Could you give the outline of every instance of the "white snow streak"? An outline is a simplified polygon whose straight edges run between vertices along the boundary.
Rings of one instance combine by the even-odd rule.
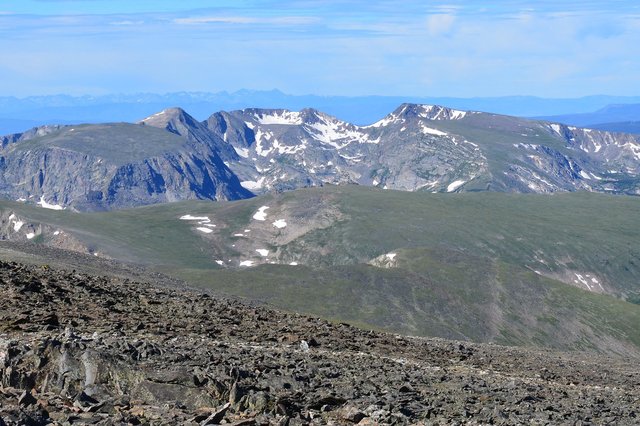
[[[422,132],[425,134],[429,135],[444,136],[448,135],[447,133],[439,130],[435,129],[422,125],[421,128]]]
[[[590,175],[583,170],[581,170],[579,174],[580,174],[581,177],[585,179],[590,180],[592,179]]]
[[[199,221],[203,221],[208,222],[210,221],[209,217],[205,216],[193,216],[189,214],[185,215],[184,215],[179,218],[181,220]]]
[[[447,192],[452,192],[454,191],[466,183],[464,180],[457,180],[448,185],[447,190]]]

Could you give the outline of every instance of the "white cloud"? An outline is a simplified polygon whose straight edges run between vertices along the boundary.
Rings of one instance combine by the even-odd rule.
[[[146,22],[140,20],[136,21],[126,20],[122,20],[124,21],[118,21],[110,22],[110,25],[119,26],[133,26],[142,25]]]
[[[317,21],[317,19],[312,17],[296,16],[266,17],[234,16],[204,16],[200,17],[196,17],[178,18],[173,20],[174,23],[187,25],[202,24],[213,24],[217,23],[230,24],[238,24],[242,25],[253,24],[278,25],[304,25],[311,24]]]
[[[442,35],[450,32],[456,19],[456,16],[452,14],[436,14],[430,15],[427,19],[427,29],[430,35],[435,36]]]

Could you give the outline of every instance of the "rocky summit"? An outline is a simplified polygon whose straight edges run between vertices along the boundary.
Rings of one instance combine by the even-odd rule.
[[[165,109],[136,123],[115,123],[69,126],[42,126],[23,133],[0,137],[0,197],[53,208],[69,208],[81,211],[108,210],[191,199],[236,200],[260,194],[328,184],[353,184],[406,191],[445,192],[469,192],[486,191],[540,193],[584,191],[640,195],[640,135],[614,133],[493,114],[457,110],[435,105],[403,104],[378,122],[365,126],[358,126],[316,110],[250,109],[214,113],[207,120],[198,121],[180,108]]]
[[[364,330],[348,325],[274,310],[200,292],[66,270],[1,261],[0,266],[0,398],[0,425],[95,424],[286,425],[309,424],[571,424],[637,424],[640,413],[640,373],[630,360],[529,350],[435,339],[415,338]]]

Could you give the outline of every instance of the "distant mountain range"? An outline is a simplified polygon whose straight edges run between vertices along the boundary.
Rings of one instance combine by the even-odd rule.
[[[137,94],[71,97],[65,95],[26,97],[28,98],[0,97],[0,135],[21,132],[38,125],[116,122],[134,122],[161,110],[178,105],[200,120],[204,120],[214,111],[224,110],[228,111],[249,108],[273,108],[297,110],[309,107],[320,110],[346,121],[359,125],[368,125],[378,120],[402,103],[447,105],[452,108],[496,113],[524,117],[549,116],[564,114],[589,113],[612,104],[640,104],[640,97],[602,96],[593,96],[571,99],[549,99],[527,96],[468,98],[406,96],[371,96],[351,97],[306,95],[302,96],[285,94],[277,90],[267,91],[241,90],[233,93],[223,92],[214,93],[190,92],[171,93],[162,95],[145,93]],[[612,120],[591,122],[585,124],[626,121],[616,118]]]
[[[355,184],[396,190],[437,192],[484,191],[543,193],[580,190],[640,195],[640,136],[606,132],[488,113],[470,112],[432,105],[403,104],[378,122],[365,126],[355,125],[314,109],[304,109],[298,112],[281,109],[249,109],[214,113],[207,120],[199,121],[180,108],[165,109],[134,124],[125,123],[57,126],[42,126],[29,131],[0,138],[0,192],[4,198],[84,211],[114,209],[189,199],[228,200],[246,198],[266,192],[332,184]]]
[[[608,105],[594,112],[573,114],[558,115],[539,117],[542,119],[554,121],[576,126],[587,127],[607,131],[631,133],[640,133],[640,102],[633,104],[616,104]]]

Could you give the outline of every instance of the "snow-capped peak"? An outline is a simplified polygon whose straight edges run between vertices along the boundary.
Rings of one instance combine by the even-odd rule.
[[[374,128],[385,127],[389,125],[404,122],[408,119],[415,117],[423,119],[436,121],[445,120],[459,120],[465,118],[468,113],[467,111],[457,110],[437,105],[402,104],[399,108],[382,119],[374,123],[362,128]]]
[[[457,110],[437,105],[418,105],[417,107],[423,111],[418,112],[418,114],[421,118],[425,118],[431,120],[459,120],[463,118],[467,115],[466,111]]]
[[[253,110],[253,116],[257,123],[264,125],[271,125],[275,124],[284,125],[299,125],[303,123],[302,117],[300,112],[297,112],[285,110]]]

